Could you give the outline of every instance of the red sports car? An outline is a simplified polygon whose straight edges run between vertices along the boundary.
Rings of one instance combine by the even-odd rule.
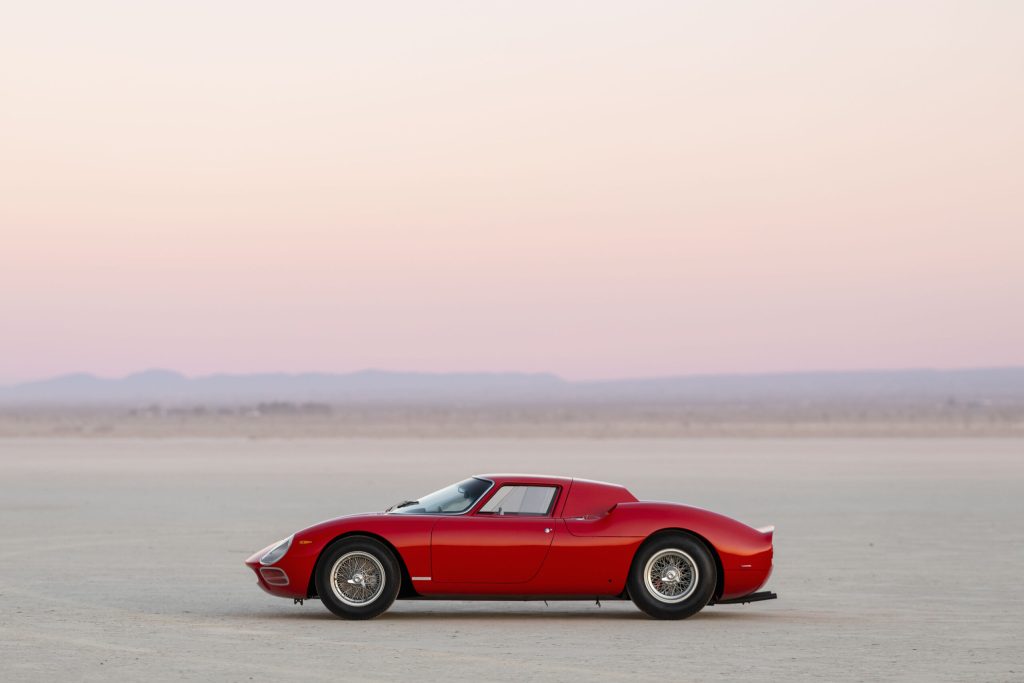
[[[773,526],[756,529],[710,511],[673,503],[638,501],[626,488],[613,484],[563,477],[501,474],[475,476],[415,500],[402,501],[383,512],[346,516],[313,525],[252,555],[245,563],[255,571],[260,586],[271,594],[299,601],[317,596],[337,616],[352,619],[371,619],[388,609],[395,599],[566,600],[631,599],[645,613],[659,619],[682,619],[710,604],[750,602],[777,597],[772,592],[758,592],[771,574]]]

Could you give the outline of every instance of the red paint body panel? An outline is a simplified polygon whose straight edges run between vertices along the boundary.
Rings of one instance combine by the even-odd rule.
[[[289,582],[287,586],[269,585],[260,574],[259,559],[272,545],[245,561],[255,571],[259,585],[273,595],[300,599],[314,595],[312,577],[320,554],[335,538],[356,533],[378,537],[397,551],[411,585],[403,588],[403,595],[430,597],[609,597],[623,595],[633,556],[646,539],[662,530],[683,530],[700,536],[713,550],[722,564],[721,591],[716,600],[746,596],[765,584],[772,569],[772,529],[757,530],[715,512],[673,503],[639,501],[622,486],[590,481],[532,475],[483,475],[495,484],[465,515],[369,513],[328,520],[296,533],[285,556],[271,566],[284,570]],[[478,512],[504,484],[545,484],[560,487],[549,515],[500,516]]]
[[[721,562],[723,577],[723,588],[719,600],[743,596],[758,590],[767,580],[772,567],[772,535],[752,528],[728,517],[706,510],[679,504],[655,502],[631,502],[618,504],[613,511],[599,517],[579,520],[566,520],[567,529],[572,534],[584,537],[607,537],[644,538],[659,531],[674,529],[684,530],[699,535],[714,548]]]
[[[361,534],[379,537],[390,545],[398,552],[410,576],[430,576],[430,532],[438,517],[413,515],[387,515],[380,512],[342,517],[320,523],[296,533],[289,549],[283,558],[272,565],[284,570],[289,578],[289,584],[283,587],[268,585],[259,574],[259,558],[270,546],[248,558],[245,563],[256,571],[259,585],[270,593],[284,597],[302,599],[310,596],[313,572],[319,555],[332,541],[341,536],[352,534]]]
[[[428,592],[444,592],[447,587],[455,588],[462,583],[525,584],[538,574],[546,558],[553,536],[551,519],[546,517],[529,517],[462,515],[438,519],[434,525],[431,540],[432,580]]]
[[[572,482],[567,502],[562,512],[561,516],[565,518],[580,517],[603,514],[607,512],[617,504],[623,502],[636,502],[637,500],[625,487],[582,479],[578,479]]]
[[[566,520],[558,520],[556,536],[544,567],[530,587],[541,593],[550,594],[593,596],[617,596],[625,590],[626,581],[633,556],[644,539],[624,537],[581,537],[569,533]]]

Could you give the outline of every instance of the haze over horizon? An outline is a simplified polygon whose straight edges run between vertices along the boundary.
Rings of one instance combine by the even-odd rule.
[[[548,377],[560,381],[579,384],[604,382],[653,381],[672,379],[726,378],[811,375],[937,373],[987,372],[1024,370],[1024,366],[1002,366],[976,366],[945,368],[920,367],[835,369],[817,368],[804,370],[734,373],[690,373],[670,375],[625,376],[590,379],[575,379],[553,371],[468,370],[460,371],[423,371],[382,368],[360,368],[356,370],[339,372],[319,370],[284,371],[270,370],[251,372],[214,372],[198,374],[185,373],[172,368],[152,367],[134,370],[118,375],[109,375],[82,370],[9,382],[0,379],[0,389],[77,377],[88,377],[105,381],[120,381],[134,378],[163,376],[194,380],[216,377],[293,376],[311,375],[328,376],[390,375],[397,376],[511,376],[525,376]]]
[[[187,374],[358,370],[373,367],[432,372],[495,370],[556,373],[570,379],[877,368],[1023,366],[1024,362],[1024,205],[1019,194],[1024,171],[1023,3],[719,3],[320,3],[295,6],[227,1],[134,3],[46,0],[9,7],[0,31],[2,110],[0,114],[0,384],[81,371],[116,377],[146,367],[173,367]]]

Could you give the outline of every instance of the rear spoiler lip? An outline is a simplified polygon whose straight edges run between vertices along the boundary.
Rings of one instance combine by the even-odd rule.
[[[761,527],[755,529],[757,531],[765,536],[770,539],[772,538],[775,530],[775,525],[769,525]]]
[[[745,596],[717,601],[715,604],[744,604],[754,602],[776,599],[778,598],[777,594],[771,591],[763,591],[749,594]]]

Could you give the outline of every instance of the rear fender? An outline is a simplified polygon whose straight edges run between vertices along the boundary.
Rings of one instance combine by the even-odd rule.
[[[724,588],[724,571],[721,559],[717,551],[712,543],[702,536],[690,530],[682,528],[665,528],[655,532],[638,548],[633,560],[633,565],[631,565],[631,573],[635,564],[636,558],[645,546],[663,536],[671,534],[684,534],[692,537],[704,545],[713,559],[716,569],[716,585],[710,602],[713,604],[721,598]]]

